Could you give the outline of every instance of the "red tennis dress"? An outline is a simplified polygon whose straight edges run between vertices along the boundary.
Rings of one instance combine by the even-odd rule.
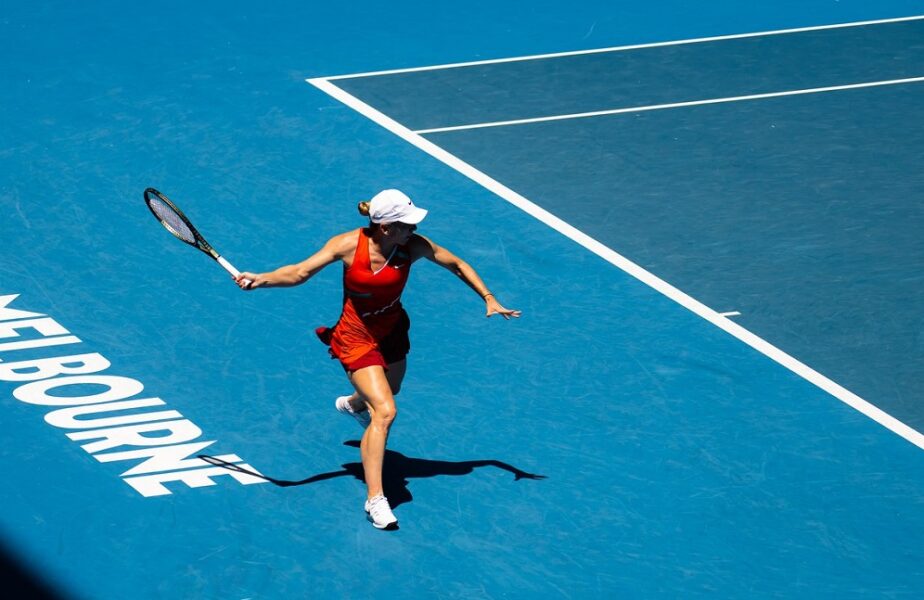
[[[316,332],[321,341],[329,345],[332,357],[339,359],[346,370],[355,371],[366,366],[377,365],[385,366],[403,359],[410,350],[408,335],[410,323],[400,299],[408,278],[411,265],[410,254],[406,246],[395,247],[383,266],[377,271],[372,271],[369,253],[369,232],[361,227],[358,231],[358,241],[351,266],[344,268],[343,286],[344,292],[343,309],[339,320],[333,328],[321,327]]]

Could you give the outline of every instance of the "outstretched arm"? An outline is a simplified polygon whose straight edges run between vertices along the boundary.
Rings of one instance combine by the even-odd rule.
[[[328,265],[341,259],[349,253],[351,243],[355,246],[355,236],[349,232],[331,238],[321,249],[307,259],[298,263],[282,266],[270,272],[262,273],[243,272],[238,276],[234,278],[241,289],[250,290],[262,287],[290,287],[302,284]]]
[[[452,272],[483,298],[486,304],[486,314],[487,318],[497,313],[507,319],[511,317],[519,318],[522,311],[505,309],[490,291],[475,270],[467,263],[446,249],[439,246],[424,236],[414,234],[409,243],[413,259],[425,258],[443,267]]]

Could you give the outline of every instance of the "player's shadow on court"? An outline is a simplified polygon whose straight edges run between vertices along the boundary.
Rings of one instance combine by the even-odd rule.
[[[547,476],[526,472],[506,463],[496,460],[447,461],[433,460],[409,457],[393,450],[386,449],[383,470],[383,484],[384,492],[392,508],[413,500],[409,487],[410,480],[444,475],[459,476],[471,474],[476,468],[487,467],[495,467],[513,474],[516,480],[524,479],[541,480]],[[351,476],[365,483],[363,468],[360,462],[343,464],[341,470],[318,474],[299,481],[281,480],[263,475],[258,476],[280,487],[287,487],[305,485],[339,477]],[[234,470],[256,474],[208,456],[199,456],[208,462]],[[345,445],[359,448],[359,441],[346,441]]]

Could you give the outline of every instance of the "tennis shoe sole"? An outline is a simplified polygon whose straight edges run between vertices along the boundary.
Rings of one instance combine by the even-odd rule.
[[[371,417],[368,411],[356,412],[350,407],[349,400],[350,396],[340,396],[335,401],[335,409],[342,414],[351,416],[361,426],[364,431],[371,423]]]

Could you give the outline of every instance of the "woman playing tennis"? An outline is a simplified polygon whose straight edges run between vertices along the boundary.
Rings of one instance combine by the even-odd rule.
[[[378,529],[397,529],[397,521],[383,492],[382,468],[388,434],[397,412],[394,397],[399,391],[406,369],[406,357],[410,348],[408,334],[410,322],[400,300],[412,264],[423,257],[453,272],[485,300],[487,317],[497,314],[507,319],[520,316],[520,311],[507,309],[500,304],[470,265],[425,237],[414,233],[428,211],[418,207],[401,191],[390,189],[381,192],[370,200],[359,204],[359,213],[369,217],[369,225],[333,237],[316,253],[300,263],[284,266],[267,273],[243,272],[234,279],[243,290],[250,290],[262,287],[288,287],[304,283],[326,266],[338,261],[343,263],[344,302],[340,319],[332,328],[320,327],[316,333],[341,363],[356,392],[337,398],[335,404],[337,410],[356,419],[364,429],[360,447],[367,490],[365,509],[372,524]]]

